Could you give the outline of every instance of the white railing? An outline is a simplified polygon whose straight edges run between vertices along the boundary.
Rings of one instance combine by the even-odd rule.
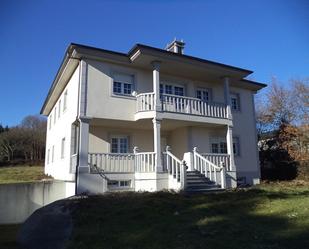
[[[184,189],[186,185],[186,166],[185,161],[182,161],[176,157],[176,156],[171,153],[169,145],[168,147],[167,145],[166,152],[163,152],[163,156],[164,158],[163,160],[165,165],[168,172],[173,178],[176,182],[180,183],[181,190],[182,189]]]
[[[88,156],[88,162],[90,166],[90,168],[92,172],[96,172],[97,171],[93,170],[93,166],[97,166],[95,167],[105,172],[113,172],[118,173],[123,172],[130,173],[134,172],[134,161],[135,157],[134,154],[126,153],[89,153]]]
[[[206,159],[203,155],[199,154],[196,147],[195,147],[193,151],[193,168],[198,171],[202,174],[203,174],[212,181],[219,185],[224,189],[226,186],[226,173],[224,165],[223,161],[222,163],[221,161],[220,166],[216,165],[212,162]],[[220,183],[217,178],[217,177],[217,173],[220,173]]]
[[[152,91],[151,93],[143,93],[139,94],[136,96],[137,100],[137,112],[147,111],[151,111],[155,109],[155,98],[154,100],[155,95]]]
[[[138,152],[138,148],[136,146],[134,149],[134,153],[88,153],[88,161],[92,173],[97,173],[98,169],[99,170],[106,173],[121,173],[144,172],[155,172],[155,158],[156,152]]]
[[[221,162],[223,162],[227,170],[231,170],[230,165],[230,155],[226,154],[216,153],[199,153],[203,156],[208,160],[215,164],[216,165],[220,165]]]
[[[155,157],[156,153],[154,152],[136,152],[135,155],[135,172],[155,172]]]
[[[227,108],[225,104],[221,103],[209,102],[205,102],[197,98],[194,98],[174,95],[166,94],[161,95],[162,106],[162,110],[168,112],[173,112],[180,113],[197,115],[204,116],[220,118],[227,118]]]

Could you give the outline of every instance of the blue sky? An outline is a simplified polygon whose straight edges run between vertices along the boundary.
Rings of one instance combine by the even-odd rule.
[[[136,43],[141,43],[162,48],[175,37],[182,39],[186,42],[185,54],[191,55],[252,70],[256,72],[249,78],[262,82],[270,82],[272,75],[284,84],[291,78],[309,77],[309,1],[303,0],[290,0],[272,1],[268,0],[250,1],[244,0],[192,1],[137,1],[110,1],[78,0],[73,1],[39,0],[0,0],[0,7],[0,87],[0,122],[4,125],[17,125],[23,117],[29,114],[38,114],[67,47],[70,42],[80,43],[112,50],[126,52]]]

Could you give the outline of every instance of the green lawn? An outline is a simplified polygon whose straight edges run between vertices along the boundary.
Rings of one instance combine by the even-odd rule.
[[[181,248],[185,249],[201,248],[212,249],[217,248],[238,249],[242,248],[249,249],[272,249],[309,248],[309,185],[294,184],[264,184],[257,188],[224,192],[213,194],[199,194],[193,195],[164,193],[135,193],[111,194],[103,196],[91,197],[72,201],[76,207],[73,216],[74,226],[73,233],[68,248],[76,249],[81,248],[89,249],[94,248],[133,249]]]
[[[42,179],[49,178],[48,176],[44,175],[44,167],[40,166],[13,166],[9,167],[0,167],[0,184],[12,183],[31,182],[37,181]]]

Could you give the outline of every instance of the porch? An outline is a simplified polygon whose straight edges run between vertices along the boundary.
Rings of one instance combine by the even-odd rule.
[[[111,120],[93,119],[88,124],[88,131],[84,139],[88,140],[84,158],[76,154],[72,155],[71,161],[73,174],[79,157],[79,165],[81,160],[85,160],[84,167],[79,166],[78,175],[79,180],[87,174],[87,183],[99,182],[99,187],[95,187],[95,192],[102,192],[116,190],[149,191],[156,191],[166,189],[185,190],[198,184],[202,187],[225,188],[234,186],[231,180],[227,180],[228,176],[232,174],[235,180],[235,173],[234,158],[231,154],[232,150],[230,126],[171,120],[167,119],[160,120],[154,119],[146,119],[133,122]]]

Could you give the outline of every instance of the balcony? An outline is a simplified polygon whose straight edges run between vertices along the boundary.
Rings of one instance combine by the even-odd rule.
[[[201,100],[197,98],[182,96],[166,94],[160,94],[160,110],[165,113],[172,113],[192,115],[203,117],[217,118],[222,119],[228,119],[227,105],[223,103],[207,102]],[[137,104],[136,113],[145,112],[150,112],[155,111],[155,93],[151,92],[152,93],[141,93],[136,96],[137,100]]]

